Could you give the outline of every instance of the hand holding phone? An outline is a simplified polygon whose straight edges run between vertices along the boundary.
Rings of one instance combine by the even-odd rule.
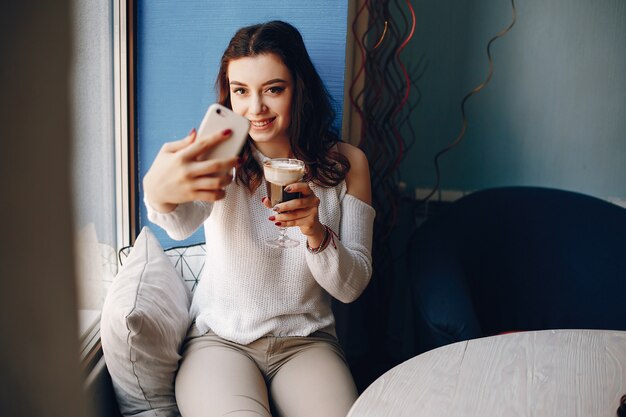
[[[151,207],[162,213],[172,212],[177,205],[193,201],[213,202],[223,199],[225,195],[224,187],[231,183],[233,174],[229,173],[235,164],[234,160],[240,152],[247,137],[249,121],[221,105],[215,104],[209,107],[197,133],[191,133],[184,139],[164,144],[145,176],[143,182],[145,192]],[[232,134],[226,136],[223,132],[227,129],[231,130]],[[195,175],[188,175],[191,169]],[[207,162],[198,164],[198,160]],[[180,153],[183,157],[175,157]]]
[[[244,144],[248,134],[249,128],[249,121],[245,118],[235,113],[231,110],[219,104],[212,104],[208,109],[201,123],[196,136],[198,141],[208,137],[215,133],[229,129],[233,132],[228,139],[217,144],[207,152],[198,158],[202,160],[219,159],[225,159],[237,156],[240,152]]]

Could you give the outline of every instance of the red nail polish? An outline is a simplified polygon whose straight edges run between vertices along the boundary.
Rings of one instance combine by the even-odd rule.
[[[270,221],[274,221],[275,220],[275,216],[271,216],[268,218]]]
[[[275,225],[277,226],[281,226],[282,223],[280,222],[276,222]]]
[[[189,136],[193,135],[196,131],[195,127],[194,129],[193,127],[188,134],[188,136]]]
[[[223,136],[228,136],[232,134],[232,130],[231,129],[227,129],[222,132]]]
[[[261,202],[264,203],[267,197],[262,197],[262,198]]]

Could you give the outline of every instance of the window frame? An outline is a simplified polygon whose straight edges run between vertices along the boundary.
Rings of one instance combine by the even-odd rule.
[[[136,173],[135,119],[134,50],[134,9],[135,5],[133,0],[113,0],[113,86],[114,115],[115,181],[115,197],[116,251],[133,244],[137,235],[136,198],[137,194]],[[85,326],[79,336],[81,368],[88,373],[93,370],[103,356],[100,335],[100,323],[101,311],[84,310],[77,313],[83,318],[87,318]]]
[[[134,244],[136,236],[136,186],[135,105],[134,61],[135,54],[134,47],[134,0],[114,0],[114,96],[116,168],[117,244],[118,249]]]

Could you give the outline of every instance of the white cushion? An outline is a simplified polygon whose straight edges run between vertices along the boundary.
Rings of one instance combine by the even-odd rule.
[[[101,336],[104,355],[122,414],[137,416],[179,416],[174,393],[174,379],[179,364],[181,347],[191,322],[189,311],[191,293],[165,253],[156,238],[148,228],[144,227],[127,258],[110,287],[103,306],[101,325]]]
[[[194,244],[164,249],[165,253],[192,293],[194,292],[200,280],[206,259],[206,246],[204,242]],[[121,264],[124,264],[129,255],[132,245],[121,249],[119,253],[119,260]]]

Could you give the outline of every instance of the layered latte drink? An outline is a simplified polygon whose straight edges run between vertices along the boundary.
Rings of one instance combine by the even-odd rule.
[[[268,196],[273,206],[283,202],[298,198],[300,193],[288,193],[284,191],[285,186],[298,182],[303,178],[305,171],[304,163],[296,159],[279,158],[270,160],[264,163],[264,176],[266,180]]]

